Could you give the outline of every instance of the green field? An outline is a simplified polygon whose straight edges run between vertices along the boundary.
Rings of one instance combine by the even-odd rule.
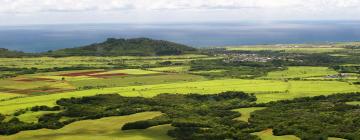
[[[283,71],[277,71],[268,73],[267,76],[266,76],[262,78],[274,79],[278,79],[295,78],[305,78],[318,77],[325,78],[325,76],[338,74],[339,73],[326,67],[311,67],[301,66],[299,67],[288,67],[288,69]]]
[[[238,118],[235,119],[238,120],[248,122],[248,120],[250,117],[252,112],[256,111],[257,110],[261,110],[265,108],[263,107],[253,107],[249,108],[242,108],[234,110],[232,110],[238,112],[242,115]]]
[[[3,100],[11,98],[24,96],[25,95],[10,93],[4,93],[0,92],[0,100]]]
[[[170,125],[165,125],[152,127],[148,129],[143,130],[139,130],[121,131],[120,127],[121,128],[125,123],[137,121],[151,119],[162,114],[158,112],[145,112],[126,116],[114,117],[109,117],[96,120],[88,120],[76,122],[66,126],[63,128],[56,130],[43,129],[39,130],[34,130],[21,132],[17,134],[9,136],[0,136],[0,140],[24,140],[22,139],[31,140],[47,140],[50,138],[53,140],[71,140],[75,139],[106,140],[112,139],[113,140],[170,140],[171,138],[166,135],[167,130],[172,129]]]
[[[190,67],[188,66],[172,66],[168,67],[164,67],[150,68],[147,70],[162,72],[174,72],[178,73],[182,72],[186,72],[188,71]]]
[[[31,111],[24,114],[22,114],[16,117],[21,121],[31,123],[37,123],[40,116],[41,116],[45,114],[57,113],[60,111],[45,111],[31,112]]]
[[[150,65],[165,61],[178,62],[188,62],[192,60],[199,59],[206,59],[209,57],[205,55],[181,55],[177,56],[150,56],[146,57],[132,56],[105,57],[87,56],[62,57],[58,58],[48,57],[43,57],[21,58],[0,58],[0,67],[24,68],[38,68],[40,69],[58,67],[70,67],[74,66],[91,67],[106,67],[110,68],[114,65],[122,65],[137,66],[141,65],[146,64]]]
[[[260,140],[299,140],[301,139],[295,136],[290,135],[280,136],[274,136],[272,130],[273,129],[268,129],[260,132],[253,133],[253,134],[258,136],[262,139]]]
[[[225,91],[243,91],[251,93],[255,93],[258,98],[258,102],[266,102],[287,99],[292,99],[297,97],[301,97],[323,95],[329,95],[335,93],[342,93],[360,91],[359,86],[351,85],[345,82],[333,81],[292,81],[286,82],[274,80],[253,80],[231,79],[226,79],[224,80],[213,80],[193,82],[186,82],[166,84],[160,84],[137,86],[118,87],[86,90],[47,95],[22,98],[0,102],[0,113],[10,113],[22,108],[26,108],[38,105],[48,105],[53,106],[56,100],[64,98],[87,96],[110,93],[118,93],[125,96],[137,96],[152,97],[161,93],[195,93],[208,94],[219,93]]]
[[[150,71],[138,69],[124,69],[122,70],[114,70],[106,72],[98,73],[97,73],[93,75],[110,74],[121,74],[136,75],[143,75],[154,74],[158,74],[159,72]]]
[[[241,113],[240,117],[234,112],[236,116],[229,120],[235,123],[244,123],[256,118],[256,114],[271,108],[273,104],[268,102],[283,100],[291,100],[295,98],[308,97],[346,93],[360,92],[359,77],[359,64],[360,60],[355,49],[349,49],[340,44],[311,45],[301,44],[291,44],[287,45],[263,45],[219,48],[206,50],[201,50],[201,55],[157,56],[127,56],[109,57],[87,56],[58,57],[0,58],[0,76],[6,75],[0,78],[0,115],[0,127],[16,116],[21,122],[37,123],[43,115],[52,113],[67,112],[65,106],[56,111],[45,111],[31,112],[30,108],[43,105],[51,107],[56,106],[56,101],[65,98],[92,96],[102,94],[118,94],[126,97],[145,97],[140,100],[145,100],[163,93],[178,94],[216,94],[228,91],[242,91],[256,96],[257,100],[253,100],[249,103],[229,101],[218,103],[222,107],[233,105],[231,110]],[[0,136],[0,140],[14,140],[18,139],[43,140],[51,138],[56,140],[87,139],[155,140],[162,140],[173,139],[165,133],[175,127],[168,125],[159,125],[145,129],[122,131],[121,128],[125,123],[151,119],[167,112],[146,112],[125,116],[107,117],[95,120],[87,120],[77,121],[57,130],[42,129],[38,130],[25,131],[9,136]],[[263,140],[298,140],[303,137],[299,134],[299,130],[284,136],[273,136],[272,127],[266,126],[251,130],[251,134],[259,136]],[[218,105],[216,101],[210,100],[209,104],[199,107],[199,114],[208,112],[216,114],[220,112],[211,112],[210,105]],[[73,117],[64,115],[57,120],[61,122],[73,119],[82,119],[78,116]],[[202,119],[202,115],[194,115],[196,119],[192,118],[196,126]],[[358,100],[353,99],[346,103],[352,105],[360,105]],[[165,96],[175,101],[183,101],[181,97]],[[126,106],[130,111],[140,109],[144,105],[140,105],[133,108]],[[102,108],[92,104],[89,108],[96,110]],[[133,100],[140,101],[136,98],[131,98],[128,103],[134,104]],[[198,111],[186,110],[186,115],[190,112],[194,114]],[[351,112],[354,118],[359,115],[355,112]],[[18,115],[23,109],[28,109],[22,114]],[[344,137],[345,133],[341,133],[338,137]],[[193,104],[198,105],[199,101],[195,100]],[[217,99],[218,94],[210,99]],[[174,113],[182,109],[176,108]],[[120,102],[124,100],[116,100],[115,103]],[[82,103],[79,107],[87,106]],[[359,106],[349,106],[354,108]],[[210,122],[215,120],[209,119]]]
[[[354,105],[360,105],[360,101],[356,101],[352,102],[347,102],[347,104]]]
[[[325,53],[339,51],[344,50],[344,48],[340,47],[332,47],[328,46],[320,47],[312,47],[296,46],[298,47],[292,46],[293,47],[285,46],[253,46],[249,47],[245,46],[242,46],[238,47],[227,47],[227,50],[233,50],[252,51],[283,51],[289,53]]]
[[[126,76],[114,77],[106,78],[86,79],[73,81],[69,81],[70,84],[76,87],[92,86],[97,87],[97,86],[104,87],[123,87],[130,86],[147,85],[160,84],[171,83],[186,82],[201,81],[206,80],[206,79],[200,76],[185,74],[164,74],[160,75],[156,75],[138,76]]]

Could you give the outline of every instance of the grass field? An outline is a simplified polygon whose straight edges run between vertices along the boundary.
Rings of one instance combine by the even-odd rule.
[[[141,75],[156,74],[161,73],[159,72],[152,71],[137,69],[124,69],[122,70],[114,70],[106,72],[98,73],[97,73],[93,75],[104,74],[121,74],[136,75]]]
[[[238,112],[242,115],[238,118],[235,119],[238,120],[248,122],[248,120],[250,117],[252,112],[256,111],[257,110],[261,110],[265,108],[263,107],[252,107],[248,108],[242,108],[234,110],[232,110]]]
[[[347,102],[347,104],[354,105],[360,105],[360,101],[356,101],[352,102]]]
[[[88,79],[72,81],[69,81],[70,84],[76,87],[93,86],[98,87],[96,86],[103,87],[115,87],[136,86],[143,85],[160,84],[171,83],[188,82],[201,81],[206,80],[206,79],[200,76],[193,75],[187,74],[162,74],[160,75],[150,75],[132,76],[128,76],[114,77],[102,79]]]
[[[36,68],[41,69],[57,67],[70,67],[74,66],[91,67],[106,67],[110,68],[116,65],[124,65],[124,64],[133,66],[137,66],[145,64],[154,64],[165,61],[180,62],[186,63],[192,60],[199,59],[208,59],[208,56],[204,55],[181,55],[177,56],[151,56],[147,57],[131,56],[107,57],[99,57],[91,56],[87,57],[83,56],[75,57],[63,57],[59,58],[45,57],[19,58],[0,58],[0,67],[24,68]]]
[[[38,122],[38,118],[45,114],[56,113],[60,111],[39,111],[37,112],[28,112],[24,114],[17,116],[17,118],[21,121],[31,123],[36,123]]]
[[[338,47],[328,47],[330,46],[324,47],[288,47],[270,46],[255,46],[249,47],[245,46],[242,46],[238,47],[227,47],[227,50],[234,50],[251,51],[283,51],[289,53],[325,53],[339,51],[343,50],[346,48]]]
[[[25,95],[10,93],[4,93],[0,92],[0,100],[3,100],[11,98],[24,96]]]
[[[262,139],[260,140],[299,140],[301,139],[297,137],[292,135],[278,136],[274,136],[272,130],[273,129],[269,129],[259,132],[253,133],[253,134],[258,136]]]
[[[193,93],[210,94],[228,91],[243,91],[251,93],[255,93],[258,98],[258,102],[266,102],[299,97],[323,95],[329,95],[335,93],[342,93],[360,91],[359,86],[351,85],[345,82],[333,81],[292,81],[286,82],[274,80],[253,80],[231,79],[225,79],[223,80],[214,80],[191,82],[185,82],[165,84],[160,84],[136,86],[118,87],[111,88],[95,89],[54,94],[21,98],[0,102],[0,113],[4,113],[7,114],[19,109],[26,108],[38,105],[46,105],[53,106],[56,100],[63,98],[78,97],[100,94],[118,93],[125,96],[138,96],[151,97],[161,93]]]
[[[347,140],[345,139],[339,138],[329,137],[328,140]]]
[[[167,67],[164,67],[150,68],[147,70],[162,72],[174,72],[179,73],[186,72],[191,68],[188,66],[171,66]]]
[[[139,130],[121,131],[121,128],[125,123],[137,121],[150,119],[162,114],[159,112],[145,112],[126,116],[113,117],[109,117],[96,120],[86,120],[73,123],[66,126],[60,129],[56,130],[43,129],[39,130],[24,131],[14,135],[8,136],[0,136],[0,140],[51,140],[72,140],[76,139],[97,140],[170,140],[171,138],[165,134],[170,129],[172,129],[172,127],[168,125],[164,125],[153,127],[143,130]]]
[[[288,67],[288,69],[283,71],[277,71],[268,73],[267,76],[261,78],[275,79],[294,78],[303,78],[316,77],[320,77],[325,78],[325,76],[338,74],[339,73],[326,67],[314,67],[300,66],[298,67]]]

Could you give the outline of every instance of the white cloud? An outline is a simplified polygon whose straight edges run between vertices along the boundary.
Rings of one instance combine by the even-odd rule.
[[[42,19],[44,15],[55,15],[49,19],[59,20],[63,21],[76,19],[81,20],[83,16],[91,20],[88,15],[104,16],[102,17],[92,17],[95,19],[99,19],[111,21],[115,18],[130,20],[134,17],[143,17],[136,20],[151,20],[156,21],[175,18],[173,16],[179,17],[173,20],[185,20],[183,21],[201,20],[205,21],[210,20],[226,20],[267,19],[356,19],[360,19],[360,0],[0,0],[0,21],[9,18],[15,21],[6,20],[6,22],[21,22],[25,19],[31,20],[32,18],[46,21],[48,19]]]
[[[119,10],[127,9],[146,10],[158,10],[167,9],[176,10],[180,9],[193,10],[222,9],[230,9],[253,8],[296,8],[300,7],[305,8],[319,8],[323,9],[334,8],[353,8],[360,7],[360,0],[0,0],[0,12],[33,12],[56,11],[85,11],[92,10],[96,11]]]

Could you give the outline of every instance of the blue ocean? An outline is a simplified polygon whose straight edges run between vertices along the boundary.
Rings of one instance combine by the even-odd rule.
[[[172,41],[196,47],[239,45],[268,44],[310,43],[326,43],[335,42],[360,41],[360,21],[245,21],[247,22],[225,23],[179,23],[157,24],[81,24],[51,25],[4,26],[0,26],[0,48],[7,48],[13,50],[19,50],[27,52],[41,52],[63,48],[76,47],[103,41],[107,38],[128,38],[145,37]]]

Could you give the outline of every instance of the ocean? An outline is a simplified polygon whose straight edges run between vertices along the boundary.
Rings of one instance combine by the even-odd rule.
[[[0,48],[7,48],[13,50],[18,50],[28,52],[42,52],[57,49],[81,46],[103,41],[109,38],[130,38],[145,37],[157,39],[167,40],[192,46],[197,47],[231,46],[240,45],[269,44],[282,44],[305,43],[326,43],[337,42],[360,41],[360,21],[245,21],[247,22],[227,23],[179,23],[157,24],[81,24],[51,25],[37,25],[15,26],[0,26]]]

